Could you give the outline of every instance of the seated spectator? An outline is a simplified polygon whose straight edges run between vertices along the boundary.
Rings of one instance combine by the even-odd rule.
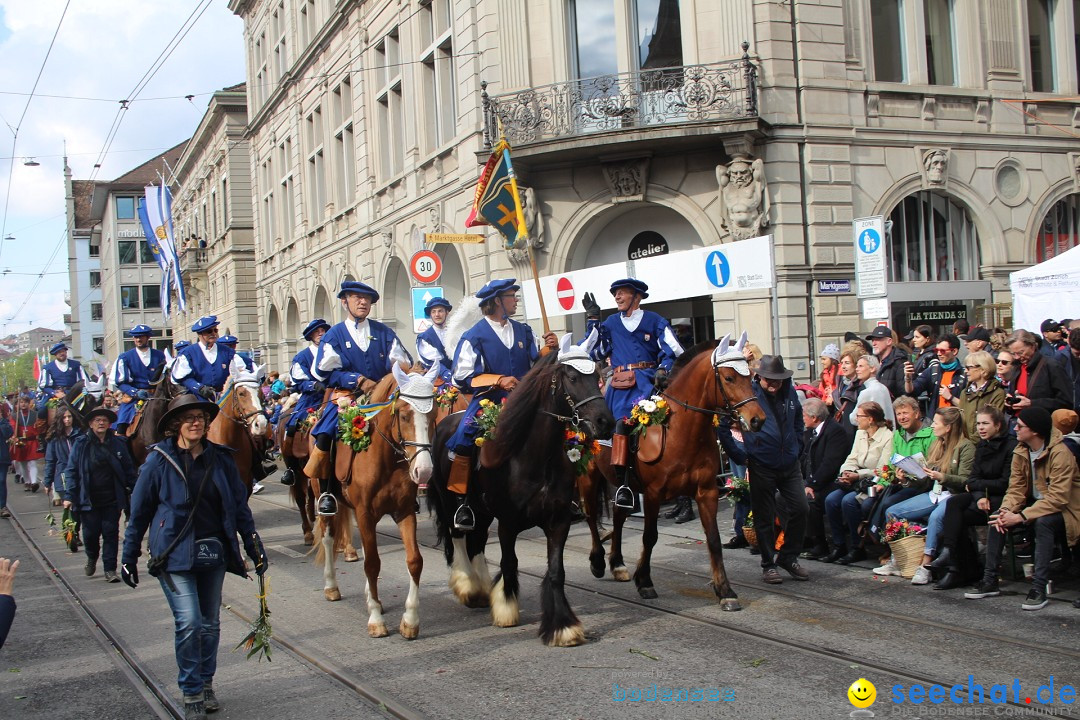
[[[892,398],[887,388],[877,378],[875,374],[878,369],[878,358],[874,355],[865,355],[856,362],[856,377],[862,383],[863,387],[858,396],[855,407],[859,407],[868,402],[875,402],[884,409],[885,418],[891,425],[895,420],[892,407]],[[853,413],[850,423],[857,426]]]
[[[970,352],[964,362],[964,367],[967,374],[968,386],[958,395],[951,395],[951,404],[959,408],[964,416],[965,434],[970,439],[976,438],[976,411],[988,405],[1003,411],[1005,404],[1006,389],[995,376],[996,366],[993,356],[985,351]]]
[[[878,402],[859,403],[855,416],[858,427],[852,449],[841,466],[837,482],[838,487],[827,496],[825,503],[825,511],[830,523],[833,549],[822,561],[831,563],[850,564],[867,558],[865,550],[859,546],[858,528],[863,516],[859,494],[874,483],[875,472],[892,456],[892,425]],[[864,367],[865,356],[858,364]]]
[[[962,413],[956,408],[940,408],[935,414],[932,426],[935,440],[930,447],[924,471],[928,477],[920,480],[911,477],[909,485],[929,490],[890,507],[886,515],[888,521],[900,519],[915,520],[928,520],[927,536],[922,563],[911,580],[912,585],[924,585],[930,581],[930,564],[935,556],[944,520],[945,503],[941,502],[955,492],[963,492],[973,467],[975,447],[965,436]],[[900,574],[891,556],[888,564],[874,570],[875,574]]]
[[[925,414],[931,416],[937,408],[950,406],[952,397],[961,394],[966,384],[966,377],[958,356],[960,340],[954,335],[946,335],[938,341],[935,347],[938,362],[931,365],[918,376],[914,375],[914,364],[905,362],[904,371],[904,392],[920,399]]]
[[[968,527],[987,525],[989,516],[997,511],[1008,487],[1012,457],[1018,441],[1008,433],[1004,415],[998,407],[984,406],[977,411],[976,430],[978,437],[971,474],[965,486],[965,492],[952,495],[947,499],[940,543],[941,549],[938,559],[931,564],[932,568],[946,570],[944,577],[934,585],[934,589],[945,590],[961,586],[966,580],[965,573],[979,566],[975,550],[966,540]]]
[[[1006,406],[1014,416],[1028,407],[1039,407],[1050,413],[1058,409],[1072,409],[1072,392],[1062,364],[1039,352],[1040,339],[1032,333],[1021,329],[1015,331],[1008,339],[1008,349],[1014,359],[1019,361],[1018,371],[1011,379],[1007,387]]]
[[[1053,427],[1050,413],[1040,407],[1029,407],[1017,412],[1016,431],[1018,443],[1013,454],[1008,489],[997,514],[991,516],[983,578],[972,591],[964,595],[970,600],[1000,595],[997,571],[1005,542],[1005,532],[1021,524],[1033,524],[1035,535],[1034,566],[1032,586],[1021,607],[1025,610],[1039,610],[1047,605],[1046,585],[1055,546],[1059,536],[1064,534],[1070,547],[1080,541],[1080,471],[1075,458],[1062,441],[1061,433]]]
[[[804,443],[804,467],[803,472],[809,508],[806,545],[811,548],[803,553],[801,558],[817,560],[829,555],[824,526],[825,499],[833,491],[837,489],[836,480],[850,447],[850,442],[846,431],[833,417],[823,402],[815,398],[805,400],[802,407],[804,424],[808,438]]]

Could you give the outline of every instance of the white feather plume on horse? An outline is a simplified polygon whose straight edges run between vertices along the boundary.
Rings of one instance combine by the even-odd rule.
[[[446,324],[446,334],[444,346],[449,357],[452,362],[458,344],[462,335],[483,318],[479,299],[470,294],[464,298],[454,310],[449,314]]]

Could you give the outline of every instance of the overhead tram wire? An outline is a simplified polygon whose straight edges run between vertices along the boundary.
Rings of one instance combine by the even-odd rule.
[[[2,257],[5,242],[13,172],[19,131],[27,113],[58,35],[72,0],[67,0],[64,7],[51,40],[36,77],[30,93],[18,122],[12,130],[13,136],[11,153],[12,157],[9,166],[9,171],[5,196],[2,221],[0,221],[0,257]]]

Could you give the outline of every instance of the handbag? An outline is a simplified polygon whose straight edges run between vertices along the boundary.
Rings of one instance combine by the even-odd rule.
[[[630,368],[625,370],[618,370],[613,373],[611,381],[611,387],[615,389],[628,389],[636,386],[636,380],[635,371]]]
[[[195,548],[193,566],[193,570],[207,570],[221,568],[225,562],[225,551],[222,541],[214,536],[195,540]]]

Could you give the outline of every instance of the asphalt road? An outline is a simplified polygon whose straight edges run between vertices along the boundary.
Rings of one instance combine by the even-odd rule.
[[[774,588],[761,584],[758,559],[744,550],[727,552],[725,562],[745,610],[722,613],[708,585],[708,561],[700,525],[663,522],[653,561],[658,600],[640,601],[633,584],[593,578],[587,566],[587,528],[574,526],[566,556],[569,601],[586,628],[588,643],[573,649],[547,648],[537,638],[540,578],[547,553],[539,531],[527,532],[517,545],[522,574],[521,626],[493,628],[488,610],[462,608],[447,587],[448,572],[427,515],[420,516],[425,569],[420,586],[420,637],[409,642],[396,633],[409,583],[393,521],[380,523],[381,591],[390,637],[368,637],[362,564],[337,563],[343,600],[332,604],[323,599],[321,572],[301,540],[298,520],[283,486],[272,484],[250,504],[271,559],[271,619],[277,635],[322,668],[277,646],[272,663],[249,661],[229,651],[247,632],[246,622],[232,612],[222,612],[222,657],[215,685],[225,707],[220,718],[373,717],[387,714],[377,699],[391,699],[418,715],[441,718],[514,717],[565,718],[689,717],[788,718],[848,717],[854,709],[846,697],[849,684],[864,676],[878,687],[874,716],[945,717],[947,711],[1044,718],[1047,708],[1068,718],[1080,711],[1060,702],[1031,711],[1023,701],[1053,676],[1056,689],[1080,685],[1076,624],[1080,614],[1068,601],[1077,596],[1077,583],[1060,584],[1051,604],[1039,613],[1019,610],[1027,587],[1012,583],[1001,598],[966,601],[961,591],[939,592],[895,579],[874,579],[868,568],[806,563],[813,580]],[[44,499],[24,494],[15,486],[10,506],[52,563],[115,632],[166,692],[177,695],[170,616],[160,588],[147,577],[137,590],[82,576],[83,557],[70,555],[44,522]],[[22,712],[49,697],[92,696],[102,687],[119,688],[123,675],[94,681],[89,659],[100,657],[101,673],[113,665],[69,607],[70,619],[46,634],[17,625],[0,655],[0,670],[18,662],[33,669],[34,683],[21,672],[0,676],[0,717],[47,717]],[[989,693],[991,685],[1021,683],[1019,706],[975,707],[970,705],[893,703],[894,686],[967,683],[969,675]],[[40,580],[17,585],[21,612],[56,612],[67,603],[42,570]],[[250,618],[258,611],[254,583],[229,576],[223,601],[235,612]],[[654,685],[662,693],[664,688],[709,691],[723,700],[665,702],[647,699]],[[640,520],[630,520],[625,555],[631,570],[640,546]],[[0,555],[27,549],[7,524],[0,525]],[[149,709],[104,713],[97,708],[75,717],[155,717]],[[88,678],[85,685],[71,685],[56,667],[77,666]],[[724,537],[731,535],[729,511],[721,511]],[[488,558],[498,562],[498,542],[491,542]],[[363,686],[376,700],[360,698],[354,687]],[[328,666],[353,688],[322,672]],[[56,678],[52,686],[35,681],[40,675]],[[126,698],[138,708],[140,695]]]

